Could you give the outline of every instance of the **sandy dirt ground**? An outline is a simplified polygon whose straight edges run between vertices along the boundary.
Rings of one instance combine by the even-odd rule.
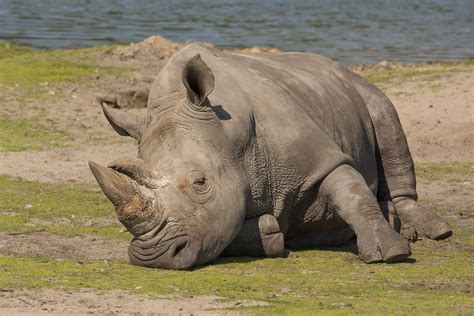
[[[58,259],[60,260],[69,259],[81,262],[92,260],[117,260],[128,261],[127,252],[129,242],[125,240],[117,240],[109,241],[94,236],[84,235],[80,235],[72,237],[65,237],[45,232],[17,233],[10,233],[0,232],[0,254],[5,255],[16,254],[34,256],[44,256]]]
[[[20,290],[0,292],[0,300],[1,304],[0,311],[2,315],[116,315],[202,315],[237,315],[237,312],[225,311],[221,309],[238,306],[252,306],[265,304],[256,302],[244,301],[224,302],[217,297],[207,296],[191,297],[180,299],[153,297],[145,295],[134,295],[124,291],[113,290],[100,293],[84,290],[71,291],[67,290],[39,289],[35,290]]]
[[[104,65],[130,65],[136,70],[121,75],[98,77],[95,81],[77,85],[72,83],[52,85],[47,89],[63,92],[64,96],[40,103],[18,97],[14,87],[2,93],[8,107],[0,108],[0,114],[5,114],[12,118],[26,118],[41,115],[72,134],[75,140],[64,148],[54,148],[37,152],[0,152],[0,173],[31,180],[54,183],[77,183],[95,185],[95,181],[87,165],[89,159],[105,165],[118,157],[133,157],[136,153],[135,140],[121,138],[112,130],[103,116],[97,98],[105,97],[122,107],[135,109],[145,106],[147,92],[154,76],[170,55],[181,46],[157,38],[133,46],[112,50],[104,57]],[[397,109],[416,163],[457,162],[472,162],[474,167],[474,72],[451,73],[435,80],[427,80],[417,77],[395,81],[388,84],[385,91]],[[242,302],[221,303],[216,297],[197,297],[178,300],[155,298],[116,291],[101,293],[84,290],[67,291],[42,289],[26,290],[0,291],[0,314],[134,314],[138,312],[135,306],[140,306],[139,312],[143,314],[223,314],[212,309],[228,307]],[[5,255],[13,253],[48,256],[55,258],[82,260],[126,260],[127,241],[111,241],[89,236],[60,237],[43,232],[16,234],[0,233],[0,254]],[[419,193],[421,198],[427,197],[448,207],[465,208],[474,205],[474,178],[471,174],[460,177],[442,179],[438,181],[419,180]],[[466,219],[452,213],[453,218],[467,225],[474,225],[472,218]]]
[[[400,117],[415,162],[474,162],[474,72],[467,73],[455,73],[447,75],[439,79],[427,81],[419,78],[397,82],[393,82],[387,90],[387,94],[394,104]]]

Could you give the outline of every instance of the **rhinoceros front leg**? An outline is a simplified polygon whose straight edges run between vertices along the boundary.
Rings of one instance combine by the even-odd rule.
[[[245,220],[241,230],[237,237],[233,241],[224,251],[221,255],[225,256],[240,256],[263,257],[281,257],[285,255],[284,238],[276,218],[268,213],[259,217],[250,218]]]
[[[380,262],[395,262],[402,261],[409,257],[411,253],[408,242],[399,234],[393,229],[384,217],[377,201],[375,197],[365,182],[364,178],[355,170],[350,165],[342,165],[330,173],[321,183],[319,194],[323,194],[328,200],[330,209],[336,210],[341,217],[349,224],[356,234],[360,259],[367,263]]]

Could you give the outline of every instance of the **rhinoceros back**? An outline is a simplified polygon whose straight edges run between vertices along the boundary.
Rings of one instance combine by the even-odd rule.
[[[296,53],[258,54],[252,55],[227,53],[195,44],[190,44],[171,58],[172,68],[199,53],[214,74],[216,85],[209,98],[212,104],[226,113],[226,118],[222,120],[227,135],[236,138],[247,135],[241,131],[246,128],[249,120],[255,120],[255,136],[259,145],[266,152],[268,174],[266,182],[270,187],[265,194],[271,200],[273,212],[277,217],[297,203],[301,192],[322,179],[337,166],[346,163],[353,165],[365,178],[368,184],[376,190],[377,173],[375,159],[374,134],[364,101],[352,85],[346,70],[331,60],[314,54]],[[250,170],[260,166],[248,166],[250,177],[258,175],[259,170]]]

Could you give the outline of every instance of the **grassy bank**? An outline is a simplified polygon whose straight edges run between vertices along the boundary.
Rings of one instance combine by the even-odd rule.
[[[351,68],[362,75],[371,82],[377,84],[385,84],[395,80],[417,78],[421,78],[427,81],[431,81],[439,79],[450,74],[469,71],[474,69],[474,58],[470,58],[459,62],[438,62],[430,64],[393,64],[389,63],[385,66],[381,65],[353,65]]]
[[[450,176],[451,175],[470,175],[474,174],[474,163],[427,163],[423,164],[417,164],[415,168],[417,176],[425,179],[432,180],[440,180]]]
[[[119,46],[105,46],[77,49],[45,51],[34,51],[26,47],[0,42],[0,85],[16,85],[24,87],[31,87],[42,84],[78,80],[102,74],[117,74],[132,70],[132,68],[104,66],[104,56]],[[422,77],[432,80],[437,79],[446,74],[461,72],[474,68],[474,57],[458,62],[438,62],[430,64],[395,64],[389,63],[385,65],[356,65],[350,66],[353,70],[360,73],[370,81],[377,84],[386,83],[393,80],[404,78]],[[248,49],[231,50],[249,52]],[[155,58],[163,58],[161,55]]]
[[[124,70],[119,68],[102,66],[99,64],[95,54],[111,49],[108,47],[103,47],[80,49],[63,50],[45,51],[34,51],[25,47],[0,42],[0,85],[7,86],[15,86],[23,88],[41,88],[48,84],[69,81],[79,81],[91,76],[99,74],[114,74],[123,72]]]
[[[0,232],[26,233],[31,232],[46,232],[66,236],[72,236],[80,234],[91,234],[111,239],[118,238],[130,240],[132,236],[123,229],[115,218],[113,207],[99,190],[79,185],[56,185],[22,180],[0,175]]]

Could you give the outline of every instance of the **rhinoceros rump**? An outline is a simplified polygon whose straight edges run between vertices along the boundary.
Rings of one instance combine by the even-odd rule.
[[[250,55],[226,53],[192,43],[174,54],[160,72],[151,88],[147,108],[140,116],[102,105],[106,117],[118,134],[133,137],[138,140],[139,154],[137,159],[116,161],[105,167],[91,162],[90,167],[103,191],[116,207],[118,218],[134,236],[129,249],[130,260],[134,264],[150,267],[185,269],[208,262],[220,255],[283,256],[286,248],[300,248],[341,245],[356,236],[360,258],[365,262],[393,262],[405,260],[411,254],[408,241],[421,236],[433,239],[441,239],[451,236],[451,229],[440,217],[417,204],[413,162],[396,112],[390,101],[374,86],[361,77],[332,61],[314,54],[296,53],[260,54]]]

